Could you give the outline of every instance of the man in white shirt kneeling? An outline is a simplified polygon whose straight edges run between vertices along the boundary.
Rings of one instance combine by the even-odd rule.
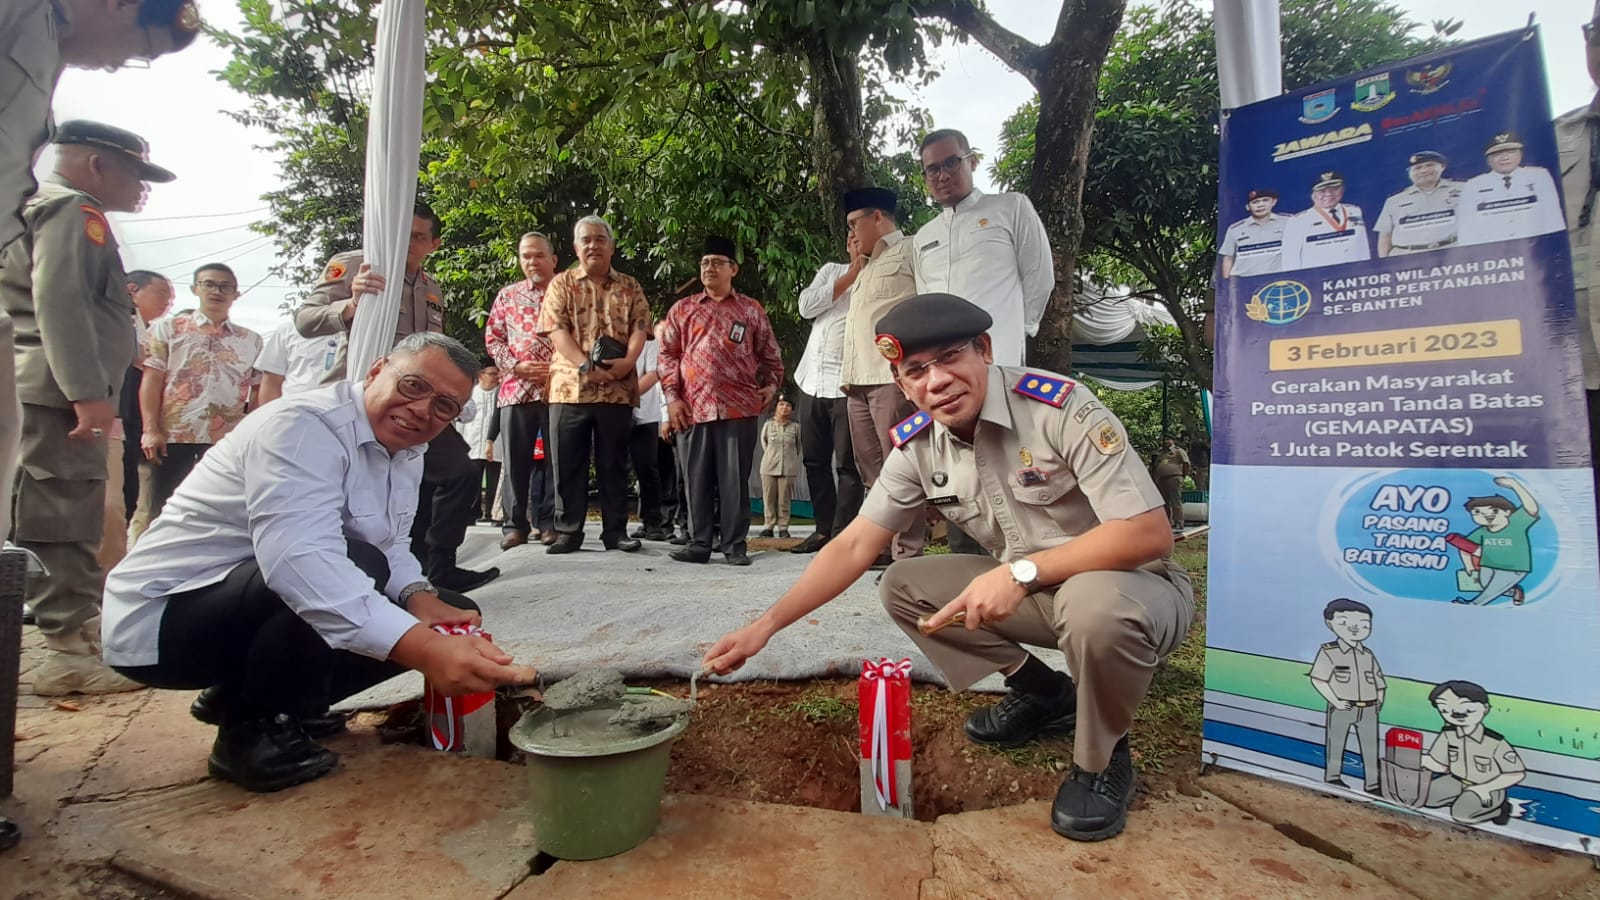
[[[204,689],[192,710],[197,719],[220,726],[209,760],[210,773],[253,791],[274,791],[326,775],[337,765],[337,755],[314,742],[342,730],[343,719],[328,712],[330,705],[408,669],[418,669],[446,695],[478,692],[536,677],[482,637],[445,635],[433,626],[481,624],[478,608],[467,597],[429,585],[408,546],[426,445],[462,413],[480,364],[457,340],[422,331],[401,340],[389,355],[372,363],[362,387],[344,382],[276,401],[245,420],[203,458],[135,548],[107,577],[102,624],[105,661],[125,676],[159,689]]]

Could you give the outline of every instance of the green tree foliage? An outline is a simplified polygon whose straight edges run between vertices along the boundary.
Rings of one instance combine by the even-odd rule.
[[[1159,301],[1173,314],[1181,340],[1160,342],[1175,372],[1183,372],[1187,381],[1210,388],[1212,356],[1204,337],[1216,250],[1220,94],[1210,12],[1184,1],[1131,9],[1101,72],[1094,140],[1085,183],[1083,259],[1098,281],[1131,286],[1139,296]],[[1398,7],[1383,0],[1283,0],[1284,89],[1291,90],[1441,47],[1459,23],[1435,22],[1428,35]],[[1021,107],[1005,124],[1000,153],[990,169],[997,182],[1013,190],[1031,183],[1039,109],[1037,100]]]
[[[790,361],[798,358],[805,330],[794,309],[797,295],[823,261],[843,257],[831,185],[842,176],[820,170],[815,147],[824,117],[810,91],[812,56],[770,45],[811,4],[774,2],[731,11],[709,2],[663,4],[649,0],[583,4],[555,1],[512,4],[435,0],[428,10],[428,71],[420,191],[445,220],[445,246],[428,264],[445,289],[451,334],[479,345],[482,318],[498,287],[519,277],[513,261],[518,236],[533,229],[550,235],[563,262],[571,261],[570,227],[583,214],[605,214],[618,233],[618,268],[641,279],[659,315],[678,297],[697,289],[697,261],[706,235],[727,235],[740,247],[739,288],[765,302]],[[221,36],[237,54],[221,77],[251,100],[236,116],[271,133],[286,187],[268,196],[274,215],[259,228],[277,239],[286,275],[308,284],[321,260],[360,241],[361,191],[376,2],[366,0],[240,0],[246,23],[240,34]],[[927,207],[910,151],[926,116],[893,101],[882,88],[883,67],[866,66],[854,81],[864,177],[898,187],[914,212]],[[852,32],[829,10],[819,11],[813,31],[850,55],[869,45],[914,70],[923,59],[909,11],[888,14],[889,3],[854,1],[858,20],[882,12],[870,28]]]

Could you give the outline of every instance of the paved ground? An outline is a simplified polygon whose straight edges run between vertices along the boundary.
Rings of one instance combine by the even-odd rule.
[[[17,735],[17,792],[0,809],[25,827],[24,844],[0,856],[0,898],[348,898],[410,896],[452,898],[837,898],[1255,897],[1600,898],[1600,879],[1590,861],[1295,790],[1237,774],[1214,774],[1142,805],[1122,837],[1103,844],[1075,845],[1050,833],[1044,803],[945,816],[929,824],[684,795],[667,797],[657,835],[628,854],[592,863],[555,862],[539,858],[521,767],[381,744],[361,719],[334,746],[345,756],[341,770],[318,783],[263,797],[206,779],[204,761],[212,733],[187,716],[188,694],[148,691],[57,705],[28,694],[26,671]],[[25,669],[38,661],[39,641],[31,632],[25,639]]]

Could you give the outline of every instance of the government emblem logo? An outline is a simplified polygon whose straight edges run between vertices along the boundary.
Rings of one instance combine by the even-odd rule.
[[[1338,110],[1335,88],[1308,95],[1303,98],[1303,111],[1299,121],[1306,124],[1317,124],[1325,121],[1333,116]]]
[[[1285,325],[1298,320],[1308,313],[1312,304],[1312,295],[1305,285],[1296,281],[1282,280],[1270,283],[1257,290],[1245,307],[1246,316],[1251,320],[1272,325]]]
[[[1356,80],[1355,95],[1356,99],[1351,102],[1352,109],[1363,112],[1371,112],[1381,108],[1391,102],[1396,97],[1391,82],[1391,72],[1378,74]]]
[[[1436,65],[1412,70],[1407,72],[1406,81],[1415,93],[1423,95],[1431,94],[1441,89],[1449,83],[1449,76],[1452,71],[1452,64],[1447,60]]]

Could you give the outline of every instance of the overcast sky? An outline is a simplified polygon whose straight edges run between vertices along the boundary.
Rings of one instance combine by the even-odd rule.
[[[174,279],[184,303],[191,269],[202,262],[225,261],[234,268],[248,292],[235,306],[234,317],[249,327],[269,329],[279,321],[278,306],[294,287],[267,273],[275,258],[269,241],[244,227],[266,212],[259,195],[276,185],[276,161],[256,148],[266,138],[235,123],[221,111],[244,107],[243,100],[213,76],[228,61],[224,50],[202,38],[195,48],[155,62],[150,69],[109,74],[71,69],[63,76],[55,100],[56,119],[91,118],[136,130],[150,141],[154,160],[180,175],[171,185],[153,185],[146,208],[138,215],[113,215],[127,268],[153,268]],[[1452,16],[1466,22],[1458,38],[1471,39],[1520,27],[1531,11],[1543,25],[1552,104],[1557,113],[1585,104],[1594,91],[1584,67],[1580,26],[1589,5],[1579,0],[1537,0],[1518,4],[1494,0],[1402,0],[1414,19],[1425,22]],[[1034,93],[1030,85],[976,44],[947,44],[936,53],[943,72],[936,82],[913,97],[929,109],[937,126],[963,129],[980,150],[993,154],[1003,120]],[[1043,13],[1044,0],[988,0],[988,6],[1004,25],[1038,42],[1048,39],[1055,17]],[[228,31],[240,26],[235,0],[199,0],[206,19]],[[979,187],[989,187],[987,175],[980,170]]]

